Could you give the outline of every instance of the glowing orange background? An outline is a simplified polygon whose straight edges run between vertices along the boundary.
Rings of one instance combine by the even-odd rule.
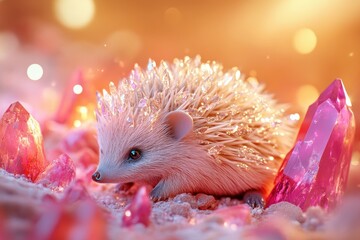
[[[186,1],[182,0],[164,1],[95,1],[95,14],[90,23],[81,29],[70,29],[60,23],[54,13],[54,1],[44,0],[31,1],[11,0],[0,0],[0,33],[9,33],[16,38],[16,51],[0,60],[0,77],[1,113],[13,100],[18,99],[51,112],[55,111],[61,93],[71,75],[76,69],[81,68],[89,78],[97,79],[97,87],[106,86],[109,81],[117,81],[122,77],[127,75],[135,62],[144,67],[149,57],[157,61],[162,59],[171,60],[176,57],[200,54],[204,60],[215,60],[223,63],[226,70],[236,65],[246,75],[255,77],[267,85],[267,90],[272,93],[282,102],[291,103],[291,111],[304,114],[304,103],[312,102],[336,77],[342,78],[352,101],[358,127],[360,116],[359,90],[360,70],[360,1],[341,0],[281,0],[265,1],[261,0],[245,1]],[[294,47],[293,43],[296,32],[303,28],[309,28],[315,33],[317,42],[314,50],[307,54],[300,54]],[[26,78],[26,67],[35,62],[42,64],[44,71],[44,77],[35,83]],[[9,46],[0,41],[0,52]],[[31,100],[36,96],[42,103]],[[356,139],[360,138],[358,129]],[[358,142],[355,149],[360,149]],[[43,92],[38,95],[33,92]]]

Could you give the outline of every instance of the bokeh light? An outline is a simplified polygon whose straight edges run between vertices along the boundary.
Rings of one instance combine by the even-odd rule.
[[[300,120],[300,114],[298,113],[293,113],[292,115],[291,113],[289,117],[291,121],[296,121]]]
[[[82,28],[88,25],[94,17],[95,13],[95,5],[93,0],[56,0],[54,6],[55,13],[57,18],[61,24],[69,28],[76,29]]]
[[[318,90],[312,85],[303,85],[298,89],[296,97],[298,105],[300,106],[303,112],[306,112],[307,109],[309,105],[310,105],[318,98],[319,94]]]
[[[303,28],[301,29],[300,29],[295,33],[293,41],[293,45],[296,51],[301,54],[308,54],[312,52],[315,48],[317,43],[317,37],[313,30],[312,30],[308,28]]]
[[[73,126],[77,128],[81,126],[81,124],[82,124],[80,120],[76,120],[73,122]]]
[[[82,93],[83,91],[83,87],[81,85],[77,84],[75,86],[74,84],[73,91],[74,93],[78,95]]]
[[[85,106],[80,106],[78,110],[80,114],[81,119],[82,119],[86,120],[88,117],[88,108]]]
[[[41,65],[37,64],[32,64],[28,66],[27,71],[27,75],[30,80],[36,81],[41,79],[43,75],[43,69]]]

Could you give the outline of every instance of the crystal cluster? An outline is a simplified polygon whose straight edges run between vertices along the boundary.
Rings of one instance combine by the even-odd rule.
[[[46,168],[48,164],[44,156],[43,145],[43,140],[39,124],[24,108],[19,102],[15,102],[7,109],[0,121],[0,167],[13,174],[23,174],[30,179],[34,181],[41,172]]]
[[[275,181],[275,186],[268,198],[268,205],[283,201],[287,201],[299,206],[304,210],[311,206],[318,205],[329,211],[334,208],[341,198],[344,192],[347,181],[352,151],[353,140],[355,131],[355,123],[353,114],[350,108],[351,104],[341,80],[337,79],[329,86],[309,108],[299,132],[294,148],[287,155]]]
[[[99,207],[93,200],[88,198],[79,202],[69,204],[65,202],[58,202],[55,200],[47,200],[45,199],[42,207],[43,211],[33,230],[33,236],[29,239],[107,239],[106,222],[102,211]]]
[[[72,182],[75,177],[75,166],[71,158],[65,154],[61,155],[53,161],[49,162],[45,159],[43,148],[43,139],[39,124],[25,109],[19,102],[15,102],[7,110],[1,120],[0,125],[0,139],[1,143],[0,148],[0,167],[11,173],[16,174],[23,175],[34,182],[55,190],[61,190]]]
[[[223,72],[221,64],[214,62],[201,63],[201,59],[198,55],[193,59],[186,56],[183,60],[175,59],[172,65],[162,60],[158,67],[154,61],[150,60],[146,69],[142,69],[136,64],[129,77],[120,81],[118,87],[110,82],[109,91],[103,90],[103,94],[97,93],[98,102],[97,117],[99,126],[109,124],[112,120],[121,118],[124,124],[128,123],[129,127],[136,127],[139,123],[148,122],[150,125],[156,123],[160,116],[174,110],[182,110],[190,114],[194,121],[194,131],[198,141],[218,163],[226,162],[245,169],[251,168],[266,169],[272,173],[278,168],[277,161],[283,153],[289,150],[289,141],[293,135],[290,121],[284,114],[284,106],[276,103],[271,96],[264,93],[262,84],[247,81],[238,69],[234,68],[227,72]]]
[[[69,156],[65,154],[62,154],[56,159],[52,161],[44,171],[38,177],[36,181],[36,182],[53,189],[61,189],[65,187],[70,183],[72,182],[75,177],[75,166],[73,162]]]

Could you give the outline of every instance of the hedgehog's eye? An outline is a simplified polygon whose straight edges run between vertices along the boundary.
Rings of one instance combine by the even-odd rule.
[[[141,151],[138,149],[131,149],[129,153],[129,158],[127,159],[132,160],[137,160],[141,158]]]

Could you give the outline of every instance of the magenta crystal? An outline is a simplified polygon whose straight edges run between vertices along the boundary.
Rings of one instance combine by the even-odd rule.
[[[276,178],[274,187],[267,200],[268,205],[283,201],[287,201],[296,205],[305,210],[310,206],[314,206],[318,205],[322,207],[326,210],[330,210],[334,208],[340,200],[343,195],[346,186],[351,158],[353,142],[355,130],[355,123],[353,114],[351,110],[351,103],[341,80],[337,79],[319,96],[316,102],[311,105],[308,110],[299,132],[294,148],[287,154]]]
[[[0,121],[0,167],[13,174],[23,174],[30,179],[34,181],[41,172],[45,169],[48,164],[44,156],[43,145],[43,139],[39,124],[25,109],[19,102],[15,102],[7,109]]]
[[[148,226],[150,222],[149,218],[151,213],[152,205],[150,200],[149,195],[145,186],[144,186],[139,189],[131,203],[126,207],[122,220],[122,226],[127,227],[129,227],[133,225],[139,223]]]
[[[62,154],[56,159],[52,162],[50,164],[45,170],[45,171],[40,174],[36,180],[37,183],[43,184],[43,185],[52,189],[60,189],[65,187],[74,180],[75,176],[75,166],[72,160],[68,155],[64,154]]]

